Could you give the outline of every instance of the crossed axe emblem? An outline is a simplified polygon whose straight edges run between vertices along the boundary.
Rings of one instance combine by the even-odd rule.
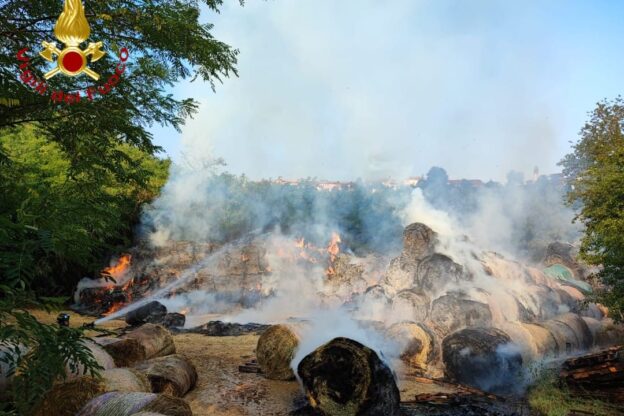
[[[100,75],[87,66],[88,62],[87,57],[90,57],[90,62],[95,62],[104,56],[106,52],[102,51],[102,42],[90,43],[84,51],[76,46],[68,46],[61,50],[57,47],[55,42],[48,42],[44,41],[42,44],[45,49],[40,52],[40,56],[50,62],[54,62],[53,54],[57,56],[57,66],[44,75],[44,79],[49,79],[61,72],[70,76],[75,76],[84,73],[96,81],[100,79]]]

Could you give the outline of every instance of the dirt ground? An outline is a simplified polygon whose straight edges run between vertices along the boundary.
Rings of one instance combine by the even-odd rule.
[[[196,387],[183,398],[191,405],[194,415],[199,416],[270,416],[285,415],[305,404],[305,399],[297,381],[277,381],[269,380],[258,374],[238,372],[238,366],[256,357],[254,351],[257,343],[258,335],[251,335],[216,337],[188,333],[174,335],[177,352],[186,355],[196,367],[198,372],[198,381]],[[407,401],[416,394],[429,393],[453,393],[453,387],[424,382],[414,377],[402,375],[399,381],[402,401]],[[82,316],[70,311],[70,326],[76,327],[93,322],[94,318]],[[57,312],[49,314],[43,311],[31,311],[40,321],[50,323],[56,321]],[[98,326],[113,331],[126,327],[123,320],[112,320]],[[87,335],[96,336],[98,332],[88,331]]]

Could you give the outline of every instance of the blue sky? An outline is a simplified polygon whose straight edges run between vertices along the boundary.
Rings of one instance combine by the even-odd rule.
[[[431,0],[427,1],[317,0],[248,0],[243,8],[235,0],[227,0],[221,14],[203,13],[202,20],[215,24],[213,35],[239,49],[239,78],[229,78],[213,93],[207,83],[180,83],[173,92],[180,97],[192,96],[201,102],[201,109],[180,134],[170,129],[154,128],[155,139],[176,162],[192,162],[223,156],[231,172],[259,177],[316,177],[330,179],[397,177],[422,174],[434,165],[444,166],[452,177],[502,179],[511,168],[529,175],[535,165],[544,173],[557,171],[556,163],[568,150],[596,101],[624,93],[624,1],[593,1],[559,0],[527,1]]]

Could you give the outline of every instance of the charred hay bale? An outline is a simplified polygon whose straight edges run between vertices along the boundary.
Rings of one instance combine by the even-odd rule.
[[[422,324],[411,322],[401,322],[393,325],[386,331],[386,336],[396,342],[400,350],[400,357],[403,362],[411,368],[416,370],[420,375],[424,375],[427,371],[429,365],[437,360],[438,352],[435,335],[432,331]]]
[[[175,354],[148,360],[134,367],[148,378],[151,388],[151,392],[156,393],[163,393],[180,398],[195,386],[197,379],[197,372],[195,366],[185,357],[181,355]]]
[[[145,358],[148,359],[173,354],[176,352],[174,341],[169,331],[160,325],[147,323],[136,329],[122,336],[121,339],[133,339],[137,341],[145,351]]]
[[[422,259],[418,265],[415,282],[418,288],[428,293],[438,293],[445,288],[448,284],[457,283],[463,280],[468,280],[468,276],[465,274],[462,266],[456,263],[449,257],[440,253],[436,253]]]
[[[129,338],[95,337],[94,341],[99,345],[113,358],[114,362],[117,367],[129,367],[146,359],[146,353],[145,349],[137,339]]]
[[[433,253],[437,239],[434,231],[426,225],[421,223],[414,223],[409,225],[404,229],[403,236],[403,252],[411,258],[414,259],[420,259]]]
[[[393,375],[390,369],[377,355],[374,351],[356,341],[346,338],[336,338],[328,343],[321,346],[304,358],[298,365],[297,372],[302,382],[311,406],[324,415],[346,416],[350,415],[367,416],[385,415],[390,416],[399,415],[399,392]]]
[[[259,337],[256,349],[256,354],[259,367],[265,376],[270,379],[279,380],[288,380],[294,378],[294,374],[291,367],[291,363],[294,357],[300,341],[300,337],[295,326],[291,325],[280,324],[271,326]]]
[[[186,317],[183,313],[171,312],[173,313],[168,313],[162,318],[161,324],[167,328],[182,328],[185,324]]]
[[[61,383],[55,384],[44,396],[42,400],[33,413],[33,416],[73,416],[92,399],[106,392],[114,391],[125,392],[150,392],[149,382],[146,377],[137,371],[125,368],[118,368],[103,371],[100,378],[85,376]]]
[[[138,326],[147,323],[160,323],[167,313],[167,308],[159,302],[154,300],[127,313],[125,319],[126,323],[133,326]]]
[[[493,328],[467,328],[453,333],[444,339],[442,343],[442,356],[445,367],[445,373],[448,378],[454,381],[476,387],[489,392],[508,392],[513,391],[521,371],[523,361],[518,348],[512,344],[509,336],[499,329]]]
[[[491,325],[492,321],[492,315],[489,306],[485,303],[463,298],[460,294],[452,293],[440,297],[433,301],[428,320],[441,338],[456,330],[468,327],[486,327]]]
[[[404,319],[410,321],[424,321],[427,317],[429,310],[430,300],[427,295],[417,290],[411,289],[406,289],[397,293],[392,300],[392,307],[393,315],[400,316]]]
[[[182,399],[162,394],[146,393],[135,393],[107,392],[93,399],[82,408],[75,416],[130,416],[139,412],[151,412],[168,416],[192,416],[191,406]]]

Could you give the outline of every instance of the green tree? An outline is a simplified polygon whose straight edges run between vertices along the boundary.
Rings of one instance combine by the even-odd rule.
[[[572,186],[569,195],[569,204],[581,204],[577,219],[585,225],[585,231],[580,252],[583,259],[592,265],[601,266],[598,275],[605,287],[598,293],[598,299],[610,308],[613,317],[620,321],[624,320],[624,125],[624,100],[619,97],[612,101],[604,101],[599,103],[580,133],[580,139],[573,147],[573,152],[567,155],[562,161],[564,175]]]
[[[15,374],[13,401],[0,403],[0,414],[4,410],[27,414],[51,383],[64,376],[66,364],[81,363],[88,372],[99,368],[85,345],[82,331],[41,324],[23,308],[59,306],[59,302],[42,296],[52,293],[67,294],[82,273],[97,271],[106,255],[130,244],[132,226],[137,220],[143,203],[152,199],[166,180],[168,163],[153,156],[160,150],[153,142],[148,127],[157,124],[179,128],[198,105],[192,98],[176,98],[170,92],[172,86],[183,79],[198,78],[213,85],[223,78],[235,73],[236,50],[212,37],[212,25],[199,23],[200,7],[217,13],[222,0],[135,1],[131,0],[85,1],[85,10],[92,36],[83,43],[102,41],[107,55],[89,66],[102,77],[96,82],[85,76],[67,77],[58,75],[47,81],[47,91],[82,92],[80,101],[72,104],[51,101],[49,95],[40,95],[19,78],[26,71],[41,78],[51,65],[38,55],[43,41],[54,41],[53,28],[63,8],[62,0],[0,1],[0,187],[0,358]],[[91,86],[107,92],[106,83],[113,75],[125,47],[129,52],[124,71],[114,87],[105,94],[94,94],[92,101],[83,93]]]

